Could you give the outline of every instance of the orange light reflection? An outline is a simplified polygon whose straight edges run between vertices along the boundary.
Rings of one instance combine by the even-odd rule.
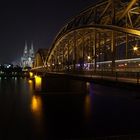
[[[40,117],[40,116],[42,113],[42,102],[41,97],[33,95],[32,97],[31,106],[31,110],[36,116]]]
[[[84,112],[85,116],[84,114],[85,118],[85,121],[89,122],[91,118],[92,110],[91,109],[92,103],[91,102],[91,98],[90,94],[89,94],[85,96],[84,108]]]
[[[32,80],[28,80],[29,84],[32,84]]]
[[[45,133],[42,131],[45,131],[41,128],[43,128],[43,123],[44,125],[43,120],[43,111],[42,98],[40,96],[34,95],[32,96],[31,105],[31,111],[33,115],[33,118],[34,122],[37,127],[38,134],[39,133],[43,133],[41,132]]]

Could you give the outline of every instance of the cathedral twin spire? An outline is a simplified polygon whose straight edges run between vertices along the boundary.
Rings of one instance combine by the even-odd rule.
[[[21,59],[21,66],[24,67],[32,67],[32,65],[34,58],[34,54],[33,41],[31,44],[31,48],[28,50],[27,42],[25,40],[25,49],[24,47],[23,57]]]
[[[28,52],[28,48],[27,43],[25,40],[25,46],[23,54],[23,56],[28,57],[32,57],[30,58],[34,57],[34,53],[33,42],[31,43],[31,47]]]

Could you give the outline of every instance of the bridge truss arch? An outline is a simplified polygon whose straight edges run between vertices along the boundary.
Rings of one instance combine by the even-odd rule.
[[[52,71],[64,71],[83,70],[88,71],[92,70],[97,71],[117,71],[124,70],[129,71],[136,70],[140,70],[140,47],[139,49],[140,43],[140,0],[106,0],[95,5],[85,10],[75,17],[68,23],[63,27],[56,37],[46,59],[47,69]]]
[[[46,65],[46,58],[48,51],[48,49],[43,48],[45,49],[40,49],[36,52],[34,61],[33,68],[42,68],[42,66],[45,67]]]

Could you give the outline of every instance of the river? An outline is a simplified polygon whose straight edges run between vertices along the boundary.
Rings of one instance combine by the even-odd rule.
[[[89,138],[100,137],[121,135],[140,134],[140,93],[138,92],[126,89],[101,85],[80,81],[76,81],[68,79],[65,81],[60,79],[53,83],[49,82],[46,86],[46,90],[41,92],[36,91],[34,87],[34,82],[25,78],[11,78],[7,79],[0,79],[0,139],[3,140],[19,139],[20,140],[47,140],[64,139],[68,140],[77,139],[87,139]]]

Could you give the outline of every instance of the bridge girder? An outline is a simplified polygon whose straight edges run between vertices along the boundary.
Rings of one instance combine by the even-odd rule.
[[[60,31],[56,37],[48,54],[46,58],[46,61],[48,65],[48,69],[53,69],[64,70],[67,66],[67,69],[75,69],[76,65],[82,64],[90,62],[94,63],[94,69],[96,70],[97,66],[96,62],[112,60],[112,70],[115,65],[114,63],[116,59],[134,57],[132,53],[132,47],[139,43],[140,37],[140,0],[106,0],[95,5],[83,11],[78,15],[70,20]],[[123,47],[123,55],[117,54]]]
[[[122,27],[132,26],[133,23],[133,28],[139,28],[140,25],[135,27],[135,22],[136,20],[138,24],[139,18],[138,12],[139,14],[140,9],[139,4],[140,6],[140,1],[138,0],[117,0],[107,0],[103,2],[89,8],[85,10],[78,15],[71,19],[60,31],[57,36],[55,40],[56,41],[68,31],[81,26],[88,25],[96,24],[103,25],[116,25]],[[137,14],[138,16],[136,16]],[[133,18],[133,22],[132,20]]]
[[[36,52],[35,57],[34,63],[33,67],[37,67],[44,66],[45,68],[46,64],[46,59],[48,51],[48,49],[40,49]]]

